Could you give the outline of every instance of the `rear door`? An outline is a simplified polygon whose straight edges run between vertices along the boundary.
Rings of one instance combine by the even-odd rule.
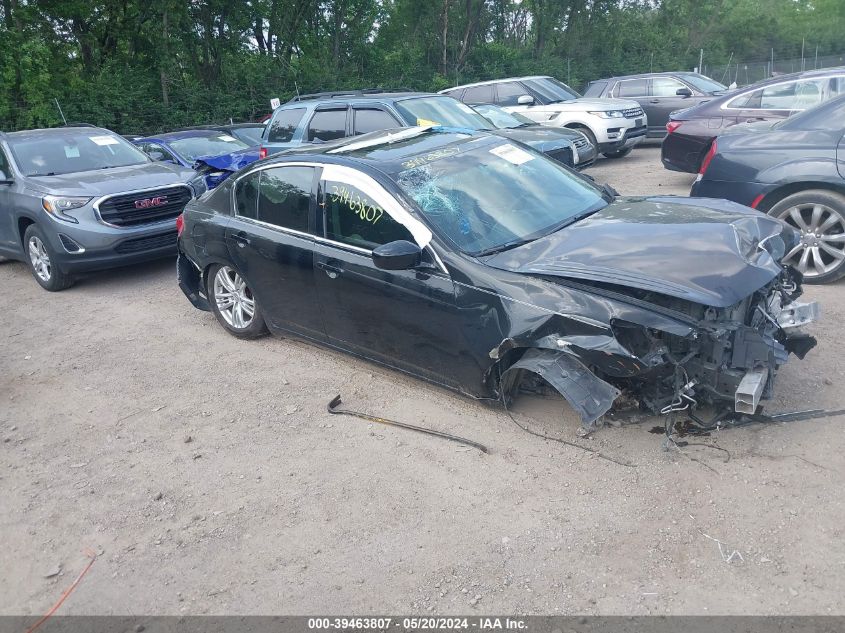
[[[404,125],[385,109],[378,106],[362,105],[354,105],[352,111],[352,134],[356,135],[393,128],[404,127]]]
[[[268,325],[277,329],[287,330],[317,340],[324,340],[325,336],[314,284],[313,257],[315,245],[314,233],[316,206],[314,192],[319,176],[319,168],[308,165],[284,165],[255,170],[239,178],[234,187],[235,213],[226,231],[226,242],[231,261],[248,282],[263,309]]]
[[[649,90],[649,80],[645,78],[632,79],[622,80],[617,83],[613,91],[613,96],[622,99],[627,99],[635,101],[642,107],[648,119],[649,133],[652,129],[652,121],[654,104],[650,103]]]
[[[324,239],[317,244],[315,259],[316,284],[329,343],[336,346],[441,383],[457,385],[447,358],[460,354],[458,335],[460,331],[452,280],[430,250],[424,250],[424,257],[432,266],[423,270],[386,271],[376,268],[372,261],[372,249],[381,244],[403,239],[414,242],[427,241],[423,233],[431,234],[416,220],[381,186],[363,173],[346,167],[326,164],[320,187],[321,207],[324,211]]]
[[[348,136],[348,125],[347,120],[348,108],[347,104],[333,104],[318,106],[309,121],[304,140],[308,142],[330,141]]]

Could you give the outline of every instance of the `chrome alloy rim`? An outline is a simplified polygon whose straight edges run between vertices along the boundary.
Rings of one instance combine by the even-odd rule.
[[[38,236],[32,236],[28,241],[28,253],[33,268],[36,274],[42,281],[49,282],[51,275],[51,261],[44,245]]]
[[[792,265],[807,277],[817,277],[832,272],[840,266],[845,258],[845,224],[841,215],[827,205],[812,203],[804,203],[786,209],[778,217],[791,225],[802,233],[800,243],[785,255],[784,261]]]
[[[236,271],[229,267],[221,267],[215,275],[213,287],[214,297],[218,310],[228,324],[237,329],[246,329],[252,322],[255,311],[255,301],[251,291],[243,279]]]

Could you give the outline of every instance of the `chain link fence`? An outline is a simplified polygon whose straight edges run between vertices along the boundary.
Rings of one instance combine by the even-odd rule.
[[[778,75],[817,69],[841,66],[845,66],[845,53],[836,55],[816,56],[814,55],[789,59],[778,59],[775,55],[774,60],[747,62],[732,62],[728,64],[708,66],[705,62],[702,70],[704,74],[726,85],[734,83],[738,86],[748,85]]]

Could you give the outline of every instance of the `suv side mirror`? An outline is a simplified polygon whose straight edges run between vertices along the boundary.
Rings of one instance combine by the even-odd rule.
[[[414,243],[404,240],[398,240],[381,245],[375,248],[372,252],[372,259],[376,267],[383,270],[404,270],[416,268],[421,263],[422,253],[420,247]]]
[[[676,95],[682,97],[687,98],[692,96],[692,92],[689,88],[685,87],[681,88],[680,88],[676,91]]]
[[[518,105],[532,105],[536,102],[533,97],[529,95],[522,95],[518,97],[517,102]]]
[[[155,161],[165,161],[166,157],[164,153],[160,151],[156,150],[152,150],[148,152],[148,156]]]

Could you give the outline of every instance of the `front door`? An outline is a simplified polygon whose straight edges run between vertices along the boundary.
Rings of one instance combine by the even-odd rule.
[[[696,99],[677,95],[677,90],[689,87],[672,77],[653,77],[651,81],[651,92],[648,102],[647,111],[649,131],[661,136],[665,134],[665,127],[669,120],[669,114],[674,111],[690,107],[696,104]]]
[[[315,252],[316,283],[329,342],[341,348],[447,385],[458,386],[453,365],[447,359],[456,353],[459,340],[454,286],[450,277],[436,260],[430,249],[424,249],[424,267],[416,270],[385,271],[375,267],[370,251],[378,245],[398,240],[427,243],[431,234],[375,181],[353,169],[335,166],[326,166],[321,183],[321,205],[324,210],[324,241],[317,244]]]
[[[235,185],[236,212],[226,231],[226,241],[231,260],[253,290],[269,326],[274,329],[286,330],[317,340],[326,340],[314,285],[313,258],[315,243],[313,232],[316,203],[313,193],[319,174],[316,167],[291,165],[257,169],[240,178]]]

